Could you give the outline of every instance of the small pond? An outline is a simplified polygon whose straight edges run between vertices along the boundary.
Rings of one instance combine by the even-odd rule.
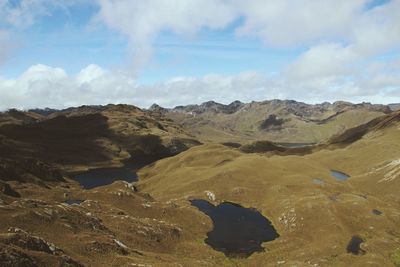
[[[127,162],[123,167],[111,168],[103,168],[90,170],[86,172],[75,175],[73,179],[79,182],[84,189],[89,189],[110,184],[118,180],[122,180],[128,182],[133,182],[137,181],[137,176],[136,171],[144,166],[142,164],[138,164]]]
[[[340,181],[344,181],[348,179],[349,178],[351,177],[345,173],[335,170],[331,170],[331,175],[335,178]]]
[[[83,201],[84,203],[84,200],[70,199],[63,202],[69,205],[73,205],[76,204],[78,205],[82,203]]]
[[[361,245],[364,241],[361,237],[356,235],[357,236],[353,236],[348,244],[347,248],[347,252],[356,255],[365,254],[365,252],[361,247]]]
[[[319,178],[315,178],[312,180],[313,184],[320,185],[324,185],[325,183],[326,182]]]
[[[281,142],[277,142],[279,143],[275,143],[281,146],[283,146],[289,148],[298,148],[312,146],[316,144],[317,143],[293,143]]]
[[[191,200],[191,204],[210,217],[213,223],[213,230],[207,234],[206,243],[216,250],[222,252],[229,257],[247,257],[256,252],[261,252],[265,249],[260,245],[264,242],[271,241],[279,237],[279,235],[269,220],[256,210],[251,208],[245,208],[237,204],[229,202],[224,202],[216,206],[205,200],[195,199],[197,200]]]

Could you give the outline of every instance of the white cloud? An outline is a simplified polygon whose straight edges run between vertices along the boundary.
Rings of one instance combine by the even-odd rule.
[[[352,65],[361,57],[350,47],[344,47],[338,43],[328,43],[311,47],[310,49],[299,56],[298,59],[290,64],[287,69],[286,75],[291,78],[300,79],[318,79],[322,77],[343,76],[352,74]]]
[[[250,0],[246,1],[238,0],[150,0],[146,1],[136,0],[97,0],[100,10],[97,18],[110,27],[128,36],[134,53],[134,60],[136,64],[143,64],[150,58],[152,43],[159,34],[164,31],[169,31],[179,35],[192,35],[203,28],[218,29],[224,28],[242,17],[243,23],[236,28],[236,34],[240,37],[255,36],[264,41],[266,45],[279,47],[305,45],[315,46],[324,43],[340,43],[344,46],[355,45],[360,54],[367,55],[380,52],[400,43],[400,15],[400,0],[394,0],[375,8],[367,8],[371,0],[322,0],[318,1],[312,0],[293,1],[289,0]]]
[[[79,85],[82,85],[86,83],[89,84],[95,80],[100,78],[105,75],[105,71],[97,65],[92,64],[88,66],[80,71],[76,78],[77,81]]]
[[[154,103],[169,107],[213,100],[224,103],[228,103],[237,100],[245,101],[262,100],[277,98],[282,99],[294,99],[311,103],[340,100],[346,100],[355,102],[366,101],[387,103],[396,102],[400,99],[400,72],[387,73],[383,72],[376,73],[366,79],[362,75],[347,79],[340,76],[306,77],[296,78],[282,73],[268,78],[256,72],[245,72],[234,75],[226,75],[210,74],[203,77],[177,77],[164,82],[151,85],[140,85],[130,74],[122,72],[111,72],[94,65],[90,65],[82,70],[76,75],[68,75],[63,69],[40,65],[36,65],[31,67],[17,79],[0,79],[0,94],[2,98],[0,105],[0,110],[14,107],[21,108],[49,107],[58,108],[64,108],[72,106],[117,103],[125,103],[132,104],[142,107],[147,107]],[[396,70],[396,62],[393,62]]]
[[[140,67],[148,61],[152,54],[152,50],[151,45],[159,33],[163,31],[170,31],[180,35],[190,36],[194,34],[204,27],[212,29],[221,29],[226,27],[235,18],[236,14],[234,8],[229,3],[229,1],[211,0],[153,0],[149,1],[135,0],[123,0],[119,1],[107,0],[97,0],[100,10],[97,19],[102,21],[111,28],[119,31],[127,36],[131,43],[131,49],[134,59],[134,69]]]
[[[130,77],[121,73],[111,73],[103,70],[97,66],[91,65],[84,69],[77,76],[69,76],[63,69],[40,65],[36,65],[31,67],[19,77],[16,79],[0,79],[0,93],[2,96],[2,100],[0,104],[0,109],[15,107],[29,108],[38,107],[53,107],[62,108],[72,106],[87,104],[103,104],[121,102],[129,102],[129,98],[132,97],[132,93],[135,88],[135,81]]]
[[[362,11],[363,7],[369,1],[363,0],[337,0],[333,1],[329,0],[322,0],[318,1],[312,0],[293,1],[289,0],[258,0],[242,1],[232,1],[237,7],[245,18],[244,24],[236,29],[238,36],[256,36],[262,39],[267,45],[280,46],[297,45],[300,43],[308,43],[318,41],[322,39],[329,40],[332,38],[342,37],[348,35],[348,28]]]

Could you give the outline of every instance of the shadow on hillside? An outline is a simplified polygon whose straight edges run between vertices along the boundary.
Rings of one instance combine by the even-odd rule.
[[[14,147],[15,151],[9,148],[8,152],[14,155],[7,155],[12,158],[27,157],[34,157],[49,162],[65,164],[85,163],[103,161],[108,159],[103,149],[96,140],[100,138],[109,138],[113,135],[108,128],[107,122],[107,118],[99,114],[84,115],[86,116],[72,117],[58,116],[58,117],[34,124],[16,125],[7,125],[0,127],[0,134],[10,139],[18,142],[18,145]]]

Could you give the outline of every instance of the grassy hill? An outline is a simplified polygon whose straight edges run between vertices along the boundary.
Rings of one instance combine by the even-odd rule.
[[[328,149],[322,149],[304,156],[298,155],[244,154],[235,149],[219,145],[205,145],[193,148],[173,158],[162,160],[140,172],[139,188],[160,200],[167,201],[172,199],[182,204],[193,198],[208,198],[205,192],[210,191],[216,196],[216,203],[229,201],[256,208],[269,218],[281,237],[265,245],[267,252],[253,255],[247,259],[234,261],[239,266],[273,266],[280,262],[290,265],[301,265],[307,262],[321,266],[364,266],[368,264],[372,266],[393,266],[390,258],[400,246],[398,242],[400,217],[400,196],[398,192],[400,185],[400,129],[400,112],[375,119],[374,127],[370,127],[359,139],[350,144],[341,146],[333,145]],[[351,238],[356,235],[361,236],[365,241],[362,247],[366,252],[364,256],[354,256],[346,252],[346,246]],[[346,181],[338,181],[330,175],[330,170],[339,170],[352,176]],[[208,259],[223,257],[219,254],[199,245],[206,255],[213,255]],[[209,219],[205,215],[198,225],[204,223],[209,225]],[[315,178],[322,180],[323,184],[312,183]],[[375,209],[381,211],[382,215],[376,215],[371,211]]]
[[[12,119],[0,126],[0,160],[3,164],[0,169],[0,179],[18,180],[18,176],[26,176],[27,170],[37,168],[33,166],[49,165],[68,172],[73,171],[80,171],[90,168],[120,166],[122,161],[130,158],[138,162],[150,162],[168,156],[174,155],[192,146],[200,144],[197,140],[185,132],[182,128],[160,114],[151,114],[133,106],[123,105],[111,105],[102,107],[81,107],[52,113],[47,116],[37,115],[41,118],[35,121],[29,120],[15,122]],[[17,112],[18,117],[22,118],[31,117],[29,113]],[[26,166],[20,175],[16,173],[20,165]],[[35,175],[39,180],[45,176],[43,172],[39,177]],[[9,112],[3,115],[10,117]],[[15,116],[16,111],[11,115]]]
[[[390,112],[389,106],[373,105],[367,103],[353,104],[346,102],[325,103],[314,105],[293,101],[272,100],[270,101],[245,103],[234,102],[228,106],[213,102],[207,102],[200,105],[194,105],[179,107],[169,110],[164,109],[164,114],[181,125],[188,131],[202,140],[212,142],[239,142],[244,143],[256,140],[269,140],[275,142],[310,143],[317,143],[345,130],[367,122],[375,118]]]

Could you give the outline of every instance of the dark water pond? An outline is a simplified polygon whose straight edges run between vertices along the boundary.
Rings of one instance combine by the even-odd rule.
[[[121,180],[129,182],[137,181],[137,176],[136,171],[144,165],[135,163],[127,162],[123,167],[115,168],[104,168],[91,170],[74,176],[73,179],[79,182],[84,189],[91,189],[100,186],[111,184],[117,180]]]
[[[290,148],[298,148],[310,146],[317,144],[315,143],[292,143],[280,142],[276,144],[278,144],[278,145]]]
[[[83,200],[79,200],[73,199],[75,200],[67,200],[63,202],[69,205],[78,204],[78,205],[82,203],[83,202],[85,201]]]
[[[225,202],[215,206],[207,201],[198,199],[196,200],[191,200],[191,204],[210,217],[213,223],[213,230],[207,234],[206,243],[216,250],[222,252],[229,257],[247,257],[256,252],[264,251],[264,248],[260,245],[264,242],[271,241],[279,237],[279,235],[268,219],[263,216],[259,212],[254,209],[249,208],[245,208],[235,203]]]
[[[353,236],[348,244],[347,248],[347,252],[350,253],[357,255],[362,254],[366,253],[365,252],[362,248],[361,250],[361,244],[365,241],[359,236]]]
[[[349,178],[351,177],[345,173],[339,171],[333,170],[331,170],[331,175],[335,178],[340,181],[344,181],[348,179]]]
[[[226,142],[221,144],[228,147],[236,148],[240,148],[241,146],[241,144],[240,143],[232,142]]]

